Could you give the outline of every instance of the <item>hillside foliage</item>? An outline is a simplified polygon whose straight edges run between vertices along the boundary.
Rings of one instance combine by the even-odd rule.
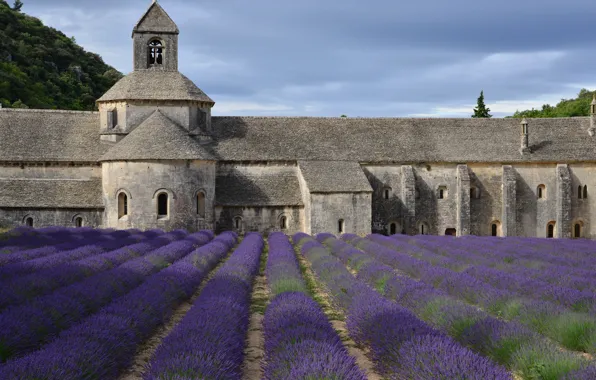
[[[9,5],[6,1],[0,0],[0,103],[7,108],[31,108],[81,110],[96,110],[95,101],[121,78],[122,74],[112,67],[106,64],[98,54],[87,52],[73,40],[56,29],[44,25],[39,19],[27,15]]]
[[[575,99],[563,99],[554,106],[548,104],[544,104],[541,109],[535,109],[520,111],[516,111],[512,117],[517,118],[527,117],[530,118],[553,118],[564,117],[589,116],[590,112],[590,106],[592,98],[596,91],[590,91],[582,88]]]

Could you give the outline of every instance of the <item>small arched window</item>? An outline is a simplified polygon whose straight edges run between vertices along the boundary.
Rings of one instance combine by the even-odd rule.
[[[197,194],[197,214],[200,216],[198,217],[204,218],[205,216],[205,195],[202,191]]]
[[[235,217],[233,221],[234,227],[237,230],[241,230],[242,226],[242,218],[238,216],[236,217]]]
[[[546,188],[544,184],[542,184],[537,187],[537,195],[538,199],[545,199],[546,197]]]
[[[447,198],[448,193],[447,191],[447,187],[445,186],[440,186],[438,189],[438,199],[443,199]]]
[[[575,223],[574,224],[573,238],[581,238],[583,234],[583,223],[579,221]]]
[[[76,218],[75,216],[74,223],[75,227],[79,228],[82,227],[83,227],[83,218],[79,216],[77,216]]]
[[[28,227],[33,227],[33,222],[34,222],[32,217],[26,217],[25,220],[25,225]]]
[[[480,197],[480,189],[479,189],[476,187],[471,187],[470,190],[470,198],[475,199],[481,198]]]
[[[429,230],[428,225],[424,222],[420,222],[422,223],[419,223],[418,231],[420,235],[425,235],[429,234]]]
[[[578,199],[582,199],[583,192],[582,191],[582,186],[580,185],[579,187],[578,185],[577,194]]]
[[[283,230],[287,229],[287,217],[285,216],[281,216],[279,223],[280,225],[280,229]]]
[[[344,219],[339,219],[338,222],[338,233],[344,233],[345,227],[345,223]]]
[[[397,224],[394,222],[390,224],[390,235],[395,235],[397,232]]]
[[[160,40],[152,40],[149,44],[149,64],[152,65],[162,65],[163,63],[163,46]]]
[[[553,221],[552,221],[547,224],[547,238],[554,238],[555,233],[555,229],[556,223]]]
[[[391,195],[391,190],[393,190],[389,187],[385,187],[383,191],[383,193],[384,199],[388,200],[389,199]]]
[[[583,190],[583,198],[586,199],[588,195],[587,185],[584,185]]]
[[[168,194],[166,193],[160,193],[157,198],[157,214],[158,218],[166,218],[168,215]]]
[[[126,193],[122,192],[121,191],[118,195],[118,217],[119,219],[127,215],[128,215],[128,197]]]

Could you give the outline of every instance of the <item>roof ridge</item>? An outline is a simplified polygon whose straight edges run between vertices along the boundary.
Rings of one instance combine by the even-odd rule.
[[[99,111],[87,111],[69,110],[47,109],[34,109],[12,108],[0,108],[0,112],[12,112],[35,113],[51,113],[74,114],[99,114]]]
[[[340,120],[444,120],[448,121],[459,120],[472,120],[476,121],[481,120],[485,121],[498,120],[522,120],[518,118],[506,117],[499,118],[495,117],[491,118],[482,118],[458,117],[460,118],[452,117],[447,118],[443,117],[373,117],[344,117],[322,116],[252,116],[230,115],[221,115],[219,116],[212,116],[212,118],[223,119],[227,118],[232,119],[232,118],[241,119],[322,119],[331,120],[335,119]],[[525,118],[531,120],[559,120],[582,119],[587,119],[591,116],[575,116],[571,117],[545,118]]]

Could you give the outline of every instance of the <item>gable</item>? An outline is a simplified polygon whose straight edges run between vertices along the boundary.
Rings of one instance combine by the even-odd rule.
[[[135,26],[132,32],[143,33],[153,32],[162,33],[174,33],[178,35],[179,31],[177,26],[174,22],[161,6],[155,0],[146,12]]]

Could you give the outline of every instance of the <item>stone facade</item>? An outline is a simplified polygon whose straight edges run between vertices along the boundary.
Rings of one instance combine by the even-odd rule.
[[[596,237],[596,224],[591,224],[591,215],[596,214],[596,203],[591,200],[596,184],[596,99],[591,106],[592,117],[556,119],[440,119],[379,118],[211,117],[214,101],[178,70],[178,28],[157,2],[153,2],[133,30],[133,70],[97,101],[99,112],[32,110],[0,110],[0,226],[14,226],[31,223],[36,227],[55,225],[83,225],[111,228],[203,229],[295,233],[387,233],[558,237]]]

